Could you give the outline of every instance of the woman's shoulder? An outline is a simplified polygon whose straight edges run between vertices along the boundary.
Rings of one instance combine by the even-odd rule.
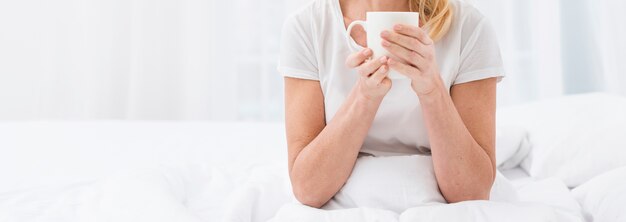
[[[475,24],[479,23],[487,18],[481,13],[479,9],[475,7],[472,3],[469,3],[465,0],[450,0],[450,4],[453,10],[454,18],[455,21],[461,24]]]
[[[449,37],[450,41],[461,41],[462,45],[466,43],[472,36],[477,35],[489,28],[491,24],[485,15],[477,8],[473,4],[469,3],[465,0],[449,0],[452,8],[453,14],[453,20],[450,28],[447,35],[451,36]]]

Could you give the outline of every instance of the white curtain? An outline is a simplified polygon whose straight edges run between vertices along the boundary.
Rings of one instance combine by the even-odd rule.
[[[284,16],[303,2],[282,0],[261,1],[251,0],[59,0],[24,0],[16,1],[0,0],[0,119],[9,120],[52,119],[139,119],[206,120],[279,120],[282,112],[282,79],[275,71],[278,49],[278,40]]]
[[[621,0],[474,0],[473,2],[484,14],[488,16],[496,28],[504,58],[507,77],[499,86],[499,104],[505,106],[538,99],[578,93],[601,91],[626,95],[626,63],[622,62],[626,57],[626,24],[626,14],[622,12],[626,7],[626,2]]]
[[[177,120],[252,120],[273,121],[282,119],[282,79],[275,70],[281,26],[285,16],[310,0],[54,0],[0,0],[0,120],[73,119],[150,119]],[[567,94],[594,91],[608,91],[626,95],[626,14],[626,2],[621,0],[472,0],[490,18],[497,30],[508,76],[500,85],[499,104],[503,106]]]
[[[620,0],[607,0],[605,1],[594,1],[592,5],[593,10],[592,14],[597,21],[594,25],[596,29],[595,33],[601,59],[601,65],[606,90],[610,92],[626,95],[626,12],[626,1]]]

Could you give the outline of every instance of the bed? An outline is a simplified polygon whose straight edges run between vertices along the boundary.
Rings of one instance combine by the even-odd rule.
[[[499,172],[502,180],[496,180],[490,201],[471,201],[454,204],[426,204],[400,213],[368,207],[340,210],[319,210],[298,204],[293,197],[286,171],[286,148],[283,123],[230,122],[106,121],[68,121],[0,122],[0,179],[0,221],[287,221],[626,221],[626,139],[626,99],[618,96],[595,93],[546,100],[499,110],[497,147]]]

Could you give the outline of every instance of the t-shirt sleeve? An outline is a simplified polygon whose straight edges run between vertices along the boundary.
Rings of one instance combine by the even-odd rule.
[[[459,84],[494,77],[498,78],[498,83],[505,74],[499,46],[494,30],[486,18],[481,18],[470,30],[464,33],[464,44],[462,44],[459,70],[453,84]]]
[[[295,16],[290,16],[284,23],[281,36],[279,61],[278,62],[278,70],[282,76],[289,77],[312,80],[319,80],[319,73],[313,40],[313,35],[310,22],[304,21]]]

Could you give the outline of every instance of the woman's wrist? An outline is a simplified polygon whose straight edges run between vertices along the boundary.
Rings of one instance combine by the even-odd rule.
[[[354,104],[366,110],[372,110],[376,111],[380,105],[384,97],[379,98],[370,96],[360,92],[356,92],[356,96],[354,98]]]
[[[416,93],[422,105],[427,105],[427,104],[439,101],[444,96],[448,94],[443,84],[443,82],[440,76],[438,75],[437,75],[432,78],[432,87],[428,90],[421,92],[417,92],[416,90]]]
[[[374,119],[382,100],[380,100],[369,98],[365,95],[357,90],[354,90],[344,103],[340,111],[342,117],[340,122],[347,122],[350,127],[354,129],[358,129],[362,126],[369,129],[370,125]]]
[[[354,95],[353,99],[354,98],[356,102],[367,107],[371,108],[375,108],[377,109],[379,105],[382,101],[386,93],[385,93],[381,95],[378,93],[374,93],[369,90],[366,89],[364,84],[367,84],[363,81],[359,81],[355,86],[352,92]]]

